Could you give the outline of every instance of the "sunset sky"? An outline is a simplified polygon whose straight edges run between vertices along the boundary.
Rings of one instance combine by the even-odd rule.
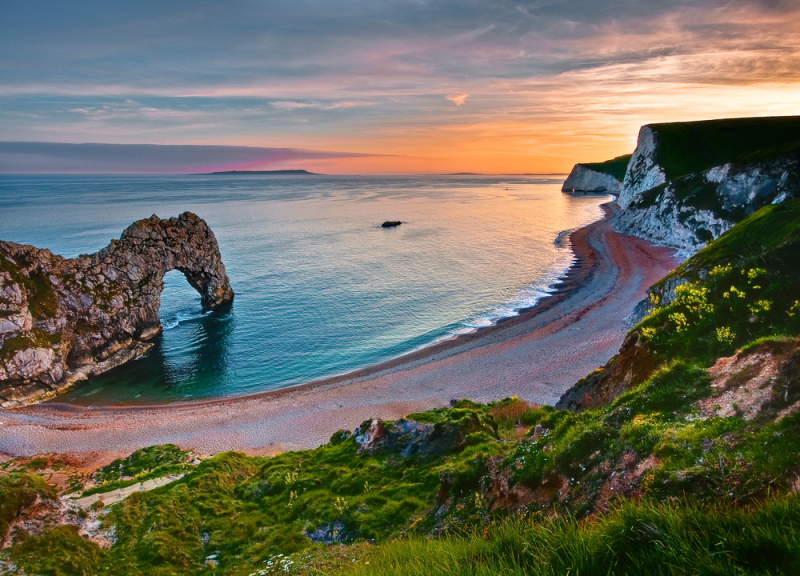
[[[233,169],[303,168],[324,173],[547,173],[568,171],[575,162],[598,161],[632,151],[641,124],[726,117],[800,114],[800,1],[712,2],[609,0],[463,1],[339,0],[243,1],[2,1],[0,17],[0,172],[175,172]],[[207,145],[202,148],[44,146],[33,142],[70,143]]]

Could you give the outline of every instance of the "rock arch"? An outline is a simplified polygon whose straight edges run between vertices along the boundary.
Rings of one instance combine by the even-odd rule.
[[[0,402],[4,407],[43,399],[64,390],[76,381],[107,370],[140,355],[152,346],[148,341],[162,330],[158,316],[164,274],[178,269],[200,294],[203,310],[214,310],[229,304],[234,297],[215,236],[204,220],[188,211],[175,218],[161,219],[155,216],[135,222],[107,246],[95,254],[66,259],[43,249],[0,241]]]

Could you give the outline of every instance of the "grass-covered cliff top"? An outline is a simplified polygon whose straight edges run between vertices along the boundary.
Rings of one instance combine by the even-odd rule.
[[[586,163],[580,164],[592,170],[600,173],[609,174],[621,182],[623,181],[631,155],[627,154],[612,159],[607,161],[596,163]]]
[[[747,118],[656,124],[648,125],[657,133],[657,163],[664,169],[667,181],[689,174],[698,172],[730,162],[760,158],[759,151],[765,151],[772,155],[784,151],[800,141],[800,116]]]

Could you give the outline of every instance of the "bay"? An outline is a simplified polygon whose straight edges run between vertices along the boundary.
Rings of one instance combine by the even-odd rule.
[[[0,175],[0,239],[35,245],[68,257],[100,250],[134,221],[155,214],[164,218],[189,210],[204,218],[214,231],[236,296],[232,308],[224,313],[202,314],[199,298],[178,270],[166,275],[160,314],[164,331],[148,355],[81,384],[56,400],[86,405],[153,403],[245,395],[341,374],[390,359],[493,322],[538,302],[569,266],[573,258],[567,244],[556,241],[561,233],[587,224],[603,215],[599,205],[609,197],[562,195],[562,176],[423,176],[373,177],[317,176],[156,176]],[[381,228],[384,220],[402,220],[397,228]]]

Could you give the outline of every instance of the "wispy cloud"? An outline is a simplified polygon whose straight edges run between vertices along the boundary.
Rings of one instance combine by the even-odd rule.
[[[39,142],[0,142],[0,173],[98,172],[107,173],[186,173],[228,170],[250,170],[279,169],[302,161],[373,157],[378,155],[371,154],[280,148],[204,145],[128,145],[93,143],[85,144],[70,144]]]
[[[363,106],[372,106],[376,104],[375,102],[363,101],[349,101],[329,102],[325,103],[321,102],[282,101],[281,101],[276,101],[271,103],[273,107],[283,110],[311,109],[326,110],[333,110],[345,108],[349,108]]]
[[[469,96],[469,94],[452,94],[446,96],[446,99],[452,102],[457,106],[460,106],[464,104],[466,100]]]
[[[312,107],[312,104],[304,102],[288,101],[277,101],[272,103],[272,107],[273,106],[282,110],[292,110],[299,109],[308,108]]]

